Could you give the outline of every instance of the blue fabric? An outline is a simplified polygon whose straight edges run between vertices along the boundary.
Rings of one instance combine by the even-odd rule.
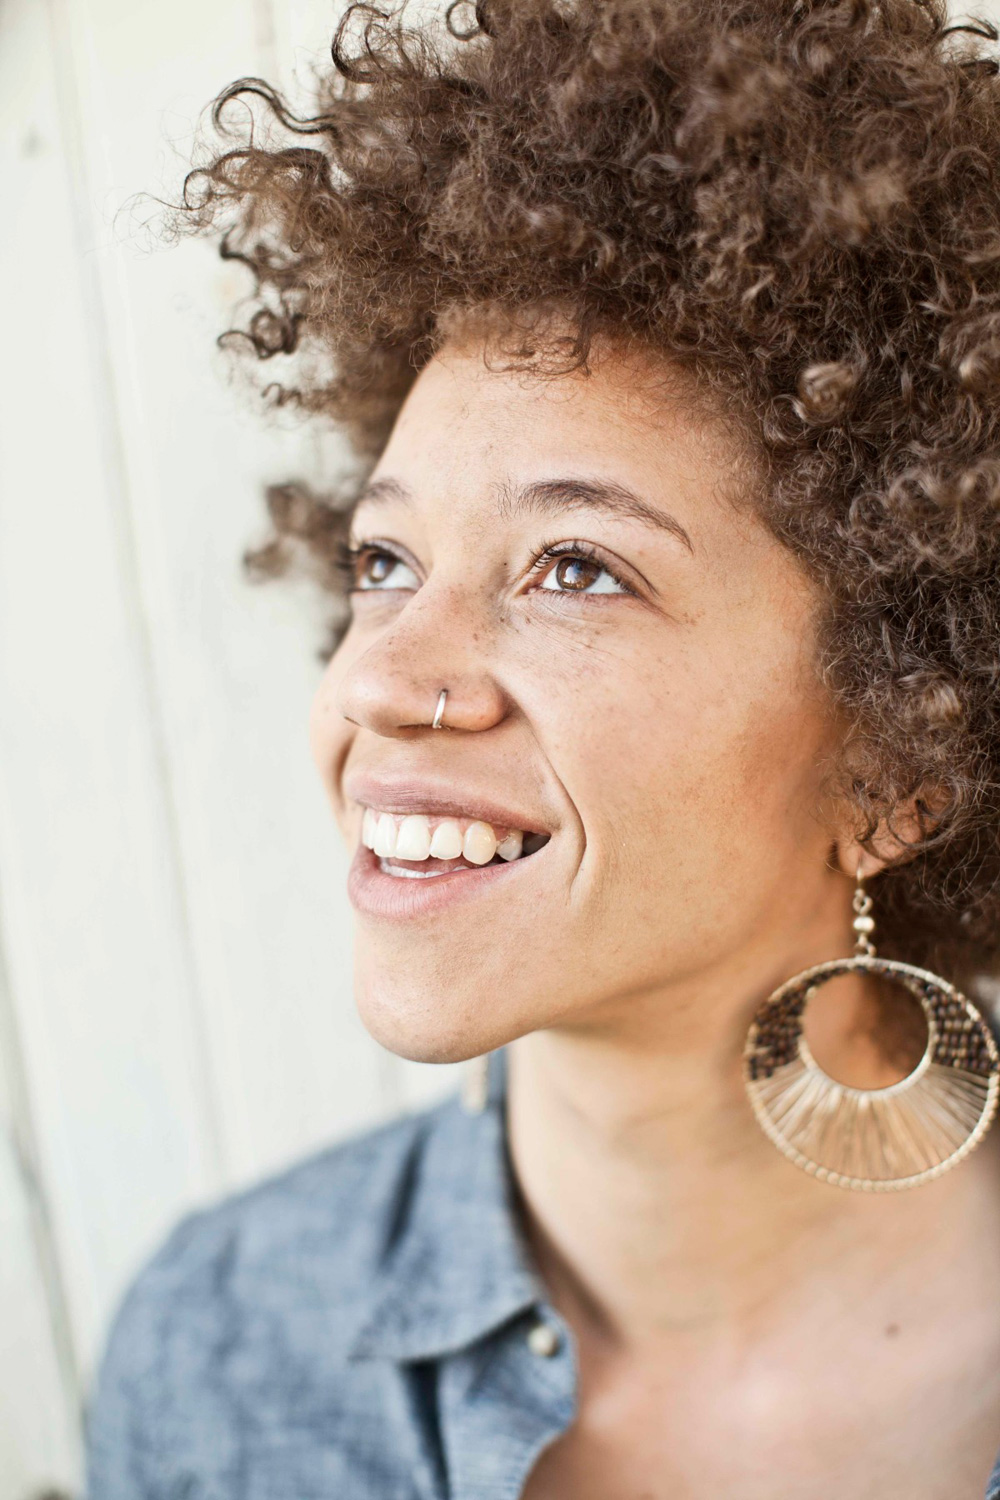
[[[469,1116],[456,1100],[357,1138],[183,1221],[132,1285],[112,1326],[87,1419],[88,1497],[100,1500],[517,1500],[539,1453],[572,1423],[578,1402],[576,1357],[571,1333],[550,1305],[520,1230],[506,1146],[503,1054],[493,1057],[487,1110]],[[558,1334],[554,1354],[534,1353],[527,1336],[542,1321]],[[985,1499],[1000,1500],[1000,1457]]]
[[[132,1285],[114,1320],[87,1414],[87,1494],[94,1500],[516,1500],[540,1451],[570,1425],[576,1411],[576,1360],[570,1331],[551,1307],[519,1228],[505,1139],[503,1057],[492,1061],[487,1109],[470,1116],[456,1099],[338,1146],[270,1180],[183,1220]],[[527,1337],[541,1319],[559,1335],[555,1354],[534,1353]]]
[[[986,1500],[1000,1500],[1000,1455],[998,1455],[997,1461],[991,1474],[987,1488]]]

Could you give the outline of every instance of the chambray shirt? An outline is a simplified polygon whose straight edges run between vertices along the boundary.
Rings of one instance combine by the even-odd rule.
[[[470,1115],[456,1099],[336,1146],[251,1189],[184,1219],[132,1285],[112,1325],[87,1418],[88,1500],[516,1500],[539,1453],[573,1421],[576,1399],[575,1357],[570,1331],[551,1306],[524,1241],[514,1205],[504,1126],[504,1059],[492,1056],[486,1110]]]
[[[344,1143],[182,1222],[134,1282],[113,1324],[87,1417],[88,1500],[517,1500],[537,1458],[574,1420],[577,1401],[576,1357],[571,1332],[552,1307],[523,1237],[515,1207],[504,1125],[505,1067],[502,1052],[492,1058],[486,1111],[469,1115],[456,1099]],[[985,1500],[1000,1500],[999,1458]]]

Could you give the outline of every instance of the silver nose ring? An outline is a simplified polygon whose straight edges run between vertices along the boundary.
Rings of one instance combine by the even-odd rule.
[[[447,697],[448,689],[442,689],[438,697],[436,710],[431,727],[436,729],[440,729],[445,727],[442,722],[446,697]]]

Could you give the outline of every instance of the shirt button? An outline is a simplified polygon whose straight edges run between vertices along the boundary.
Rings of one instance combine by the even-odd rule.
[[[527,1337],[527,1343],[530,1350],[534,1355],[547,1358],[555,1355],[559,1348],[560,1340],[558,1332],[548,1324],[543,1321],[539,1321],[529,1331]]]

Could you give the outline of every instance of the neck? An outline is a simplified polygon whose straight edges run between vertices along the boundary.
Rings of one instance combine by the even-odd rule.
[[[659,1333],[698,1327],[745,1328],[786,1315],[797,1320],[818,1296],[826,1307],[865,1304],[894,1280],[902,1300],[941,1259],[998,1234],[996,1142],[990,1141],[966,1163],[934,1182],[901,1193],[865,1194],[824,1185],[788,1163],[765,1138],[752,1117],[741,1077],[741,1052],[753,1002],[735,1014],[718,994],[689,992],[629,1001],[627,1026],[610,1021],[531,1033],[509,1047],[508,1137],[533,1247],[558,1307],[606,1338],[632,1345]]]

